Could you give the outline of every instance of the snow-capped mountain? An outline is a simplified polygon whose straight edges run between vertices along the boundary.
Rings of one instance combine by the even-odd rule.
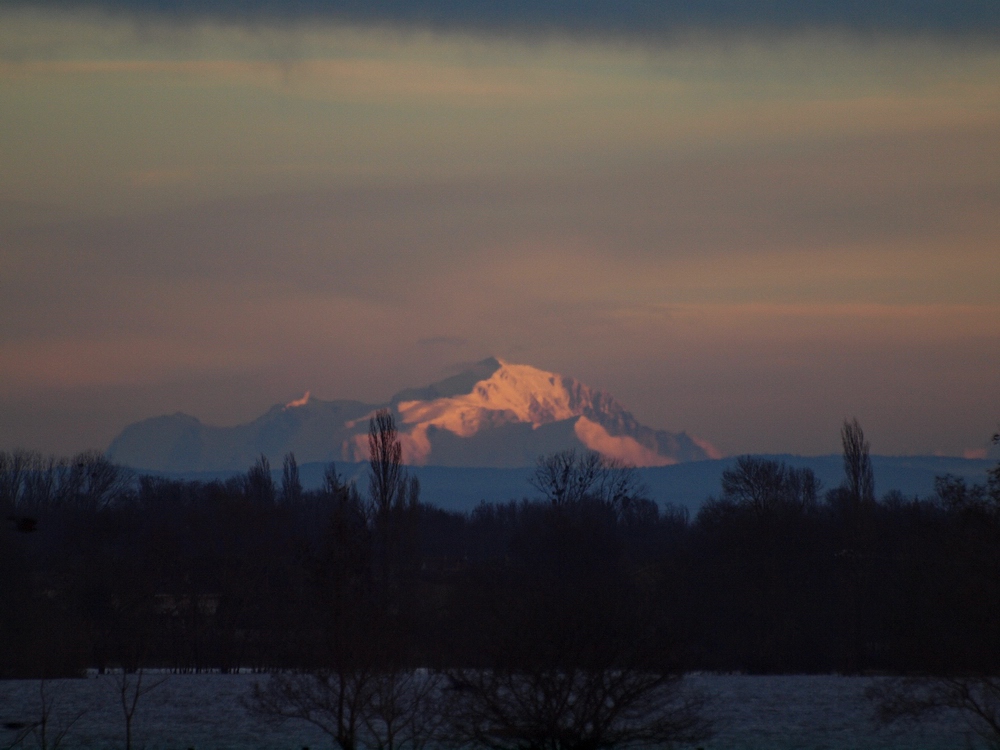
[[[232,427],[211,427],[185,414],[152,418],[129,426],[112,442],[107,453],[115,460],[138,468],[169,471],[216,471],[247,468],[262,452],[275,464],[290,450],[300,461],[366,461],[368,420],[377,408],[390,407],[396,418],[407,464],[453,466],[530,466],[538,456],[568,448],[587,448],[638,466],[662,466],[679,462],[719,457],[710,444],[684,434],[643,427],[612,395],[591,388],[570,377],[490,358],[462,373],[430,386],[398,392],[388,404],[367,404],[355,401],[323,401],[306,395],[283,406],[276,406],[249,424]]]

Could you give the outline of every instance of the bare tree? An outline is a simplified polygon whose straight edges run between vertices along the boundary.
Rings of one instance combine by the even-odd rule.
[[[264,686],[258,683],[244,704],[251,712],[277,722],[295,720],[307,722],[327,734],[340,750],[422,750],[441,736],[442,718],[439,707],[442,681],[438,675],[421,671],[385,669],[376,670],[356,667],[351,669],[337,669],[271,675]]]
[[[134,483],[134,476],[132,472],[112,462],[102,453],[95,451],[79,453],[67,463],[60,462],[57,466],[59,478],[56,491],[59,502],[82,510],[99,511],[127,496]]]
[[[12,452],[0,452],[0,510],[7,512],[13,512],[18,506],[23,495],[25,482],[29,473],[36,469],[42,458],[37,454],[21,450],[16,450]]]
[[[461,670],[452,673],[453,704],[449,708],[452,726],[452,739],[463,744],[470,743],[497,750],[599,750],[609,748],[642,748],[694,742],[710,737],[710,727],[702,715],[706,697],[695,692],[682,690],[680,676],[651,671],[624,669],[585,669],[569,667],[514,671],[496,670]]]
[[[749,508],[759,514],[768,513],[780,507],[804,509],[816,503],[820,483],[810,468],[794,469],[782,463],[751,456],[742,456],[737,459],[736,467],[723,471],[721,480],[723,499]]]
[[[39,517],[57,507],[72,508],[84,511],[100,511],[130,496],[136,486],[134,473],[110,460],[103,454],[95,451],[83,452],[70,459],[45,458],[37,452],[15,451],[11,453],[0,452],[0,510]]]
[[[422,750],[443,738],[444,719],[441,698],[444,681],[441,675],[423,670],[387,670],[377,675],[373,682],[369,706],[363,717],[365,744],[374,750]]]
[[[874,707],[877,721],[884,725],[902,722],[918,723],[949,713],[961,715],[971,730],[993,748],[1000,748],[1000,678],[989,676],[934,676],[926,677],[888,678],[877,681],[867,692],[867,697]]]
[[[23,475],[23,484],[21,497],[18,503],[18,507],[22,512],[43,515],[55,504],[57,496],[58,476],[67,463],[65,459],[58,461],[53,457],[43,458],[40,454],[34,453],[31,458],[31,463]]]
[[[845,420],[841,433],[846,488],[854,505],[869,505],[875,503],[875,485],[872,465],[869,453],[870,446],[857,419],[855,418],[849,421]]]
[[[533,475],[529,480],[530,484],[555,506],[571,505],[579,501],[592,491],[596,483],[602,459],[599,453],[591,452],[579,456],[575,450],[567,450],[539,458]]]
[[[134,719],[141,698],[160,687],[167,681],[168,677],[162,677],[151,681],[145,679],[144,668],[140,667],[132,672],[122,668],[121,672],[113,675],[113,688],[123,712],[125,727],[125,750],[132,750],[133,742],[132,732]]]
[[[302,498],[303,490],[299,474],[297,462],[293,453],[289,452],[284,457],[282,474],[281,495],[283,502],[288,503],[298,502]]]
[[[376,525],[387,525],[391,513],[405,498],[406,473],[402,465],[402,448],[391,412],[387,409],[381,409],[370,419],[368,440],[369,450],[369,490],[373,520]]]
[[[358,669],[328,669],[299,673],[273,674],[263,686],[258,682],[244,704],[248,710],[271,721],[282,723],[289,720],[299,720],[311,724],[327,734],[340,750],[357,750],[363,714],[370,702],[371,688],[371,676],[367,671]]]
[[[377,599],[383,613],[387,612],[394,597],[398,592],[401,576],[408,563],[414,544],[413,535],[419,498],[419,481],[409,478],[402,462],[402,448],[392,414],[388,409],[381,409],[371,418],[369,426],[369,515],[372,533]]]
[[[30,736],[34,740],[35,746],[40,750],[54,750],[59,747],[70,730],[87,712],[83,710],[76,713],[66,722],[57,726],[53,726],[53,714],[55,703],[53,696],[49,694],[46,684],[46,680],[42,679],[39,683],[39,697],[40,701],[38,719],[34,721],[21,724],[15,723],[9,726],[17,732],[14,739],[6,746],[6,750],[23,747]]]
[[[646,489],[639,480],[634,468],[616,459],[610,459],[595,451],[588,451],[581,454],[572,449],[538,458],[534,474],[529,479],[530,484],[556,507],[570,506],[587,499],[607,504],[620,513],[626,511],[629,503],[645,495]]]
[[[9,452],[0,452],[0,512],[19,532],[30,533],[37,528],[38,519],[27,514],[24,501],[33,473],[39,471],[44,466],[41,454],[20,450]]]
[[[246,493],[250,500],[265,504],[273,504],[276,497],[276,489],[271,473],[270,464],[266,456],[262,453],[248,471],[245,480]]]
[[[990,498],[995,507],[1000,509],[1000,460],[999,462],[987,472],[987,490]],[[992,436],[992,442],[996,445],[1000,445],[1000,431]]]
[[[841,431],[845,479],[841,486],[828,493],[828,500],[837,510],[843,524],[842,548],[837,552],[838,572],[843,599],[839,614],[843,635],[844,650],[840,668],[848,673],[863,669],[868,655],[867,644],[871,638],[877,576],[877,569],[874,562],[877,543],[875,525],[875,483],[869,452],[870,446],[857,419],[844,422]]]

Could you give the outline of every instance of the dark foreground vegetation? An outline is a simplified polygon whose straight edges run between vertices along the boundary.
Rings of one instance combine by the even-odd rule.
[[[841,486],[824,491],[810,472],[747,456],[723,476],[720,497],[708,500],[695,519],[646,499],[631,470],[590,455],[563,453],[540,460],[530,500],[481,506],[467,516],[421,505],[418,484],[404,474],[392,419],[382,412],[372,421],[370,491],[364,496],[340,481],[332,465],[321,490],[303,491],[292,455],[286,458],[281,483],[274,483],[266,459],[227,482],[198,483],[134,476],[95,453],[60,462],[25,453],[0,454],[0,678],[78,675],[85,667],[287,670],[254,699],[258,710],[294,714],[297,700],[345,700],[349,681],[380,705],[391,705],[397,688],[419,702],[421,689],[437,695],[436,673],[446,675],[452,693],[510,699],[461,704],[452,714],[452,725],[509,735],[519,691],[583,709],[583,696],[592,701],[591,724],[604,705],[641,713],[643,721],[606,716],[606,731],[661,726],[672,738],[698,737],[697,698],[671,692],[678,675],[688,670],[1000,675],[1000,467],[983,487],[942,476],[933,497],[911,499],[890,491],[877,500],[866,441],[856,421],[843,427],[845,478]],[[370,676],[388,674],[394,679],[375,684]],[[536,716],[541,737],[552,731]],[[671,707],[652,717],[652,706]]]
[[[324,488],[303,492],[291,456],[277,484],[263,459],[245,475],[211,484],[133,476],[94,453],[59,463],[30,454],[0,454],[0,677],[68,676],[88,667],[207,669],[310,667],[368,647],[386,650],[379,657],[418,667],[475,667],[554,660],[749,672],[1000,671],[1000,472],[994,469],[985,488],[943,476],[933,498],[906,498],[890,491],[877,501],[863,437],[845,428],[845,483],[824,493],[810,472],[748,457],[724,475],[719,498],[709,500],[695,518],[645,499],[631,472],[587,455],[559,454],[540,461],[530,500],[483,506],[464,516],[419,504],[419,489],[390,453],[374,459],[372,491],[364,497],[340,482],[331,465]]]

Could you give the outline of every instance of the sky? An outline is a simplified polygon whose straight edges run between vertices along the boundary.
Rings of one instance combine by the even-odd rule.
[[[837,453],[843,419],[858,417],[876,453],[983,456],[1000,419],[1000,7],[994,2],[804,2],[606,3],[299,0],[279,5],[258,0],[14,1],[0,4],[0,445],[62,454],[105,446],[127,423],[180,410],[211,424],[236,425],[303,394],[384,403],[395,391],[439,380],[489,355],[562,373],[614,394],[644,424],[703,437],[724,453]]]

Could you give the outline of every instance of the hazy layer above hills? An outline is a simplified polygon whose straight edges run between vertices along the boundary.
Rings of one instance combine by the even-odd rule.
[[[226,427],[209,426],[186,414],[154,417],[126,427],[107,449],[112,459],[139,469],[174,472],[243,470],[262,454],[277,465],[287,452],[293,452],[300,463],[339,461],[356,462],[366,460],[368,419],[377,408],[391,408],[399,427],[404,456],[407,464],[461,467],[532,467],[538,456],[569,448],[590,449],[639,467],[662,466],[719,457],[714,448],[704,440],[641,425],[614,397],[562,375],[490,358],[476,364],[470,370],[429,386],[403,390],[383,405],[346,400],[324,401],[306,396],[283,406],[275,406],[249,424]]]

